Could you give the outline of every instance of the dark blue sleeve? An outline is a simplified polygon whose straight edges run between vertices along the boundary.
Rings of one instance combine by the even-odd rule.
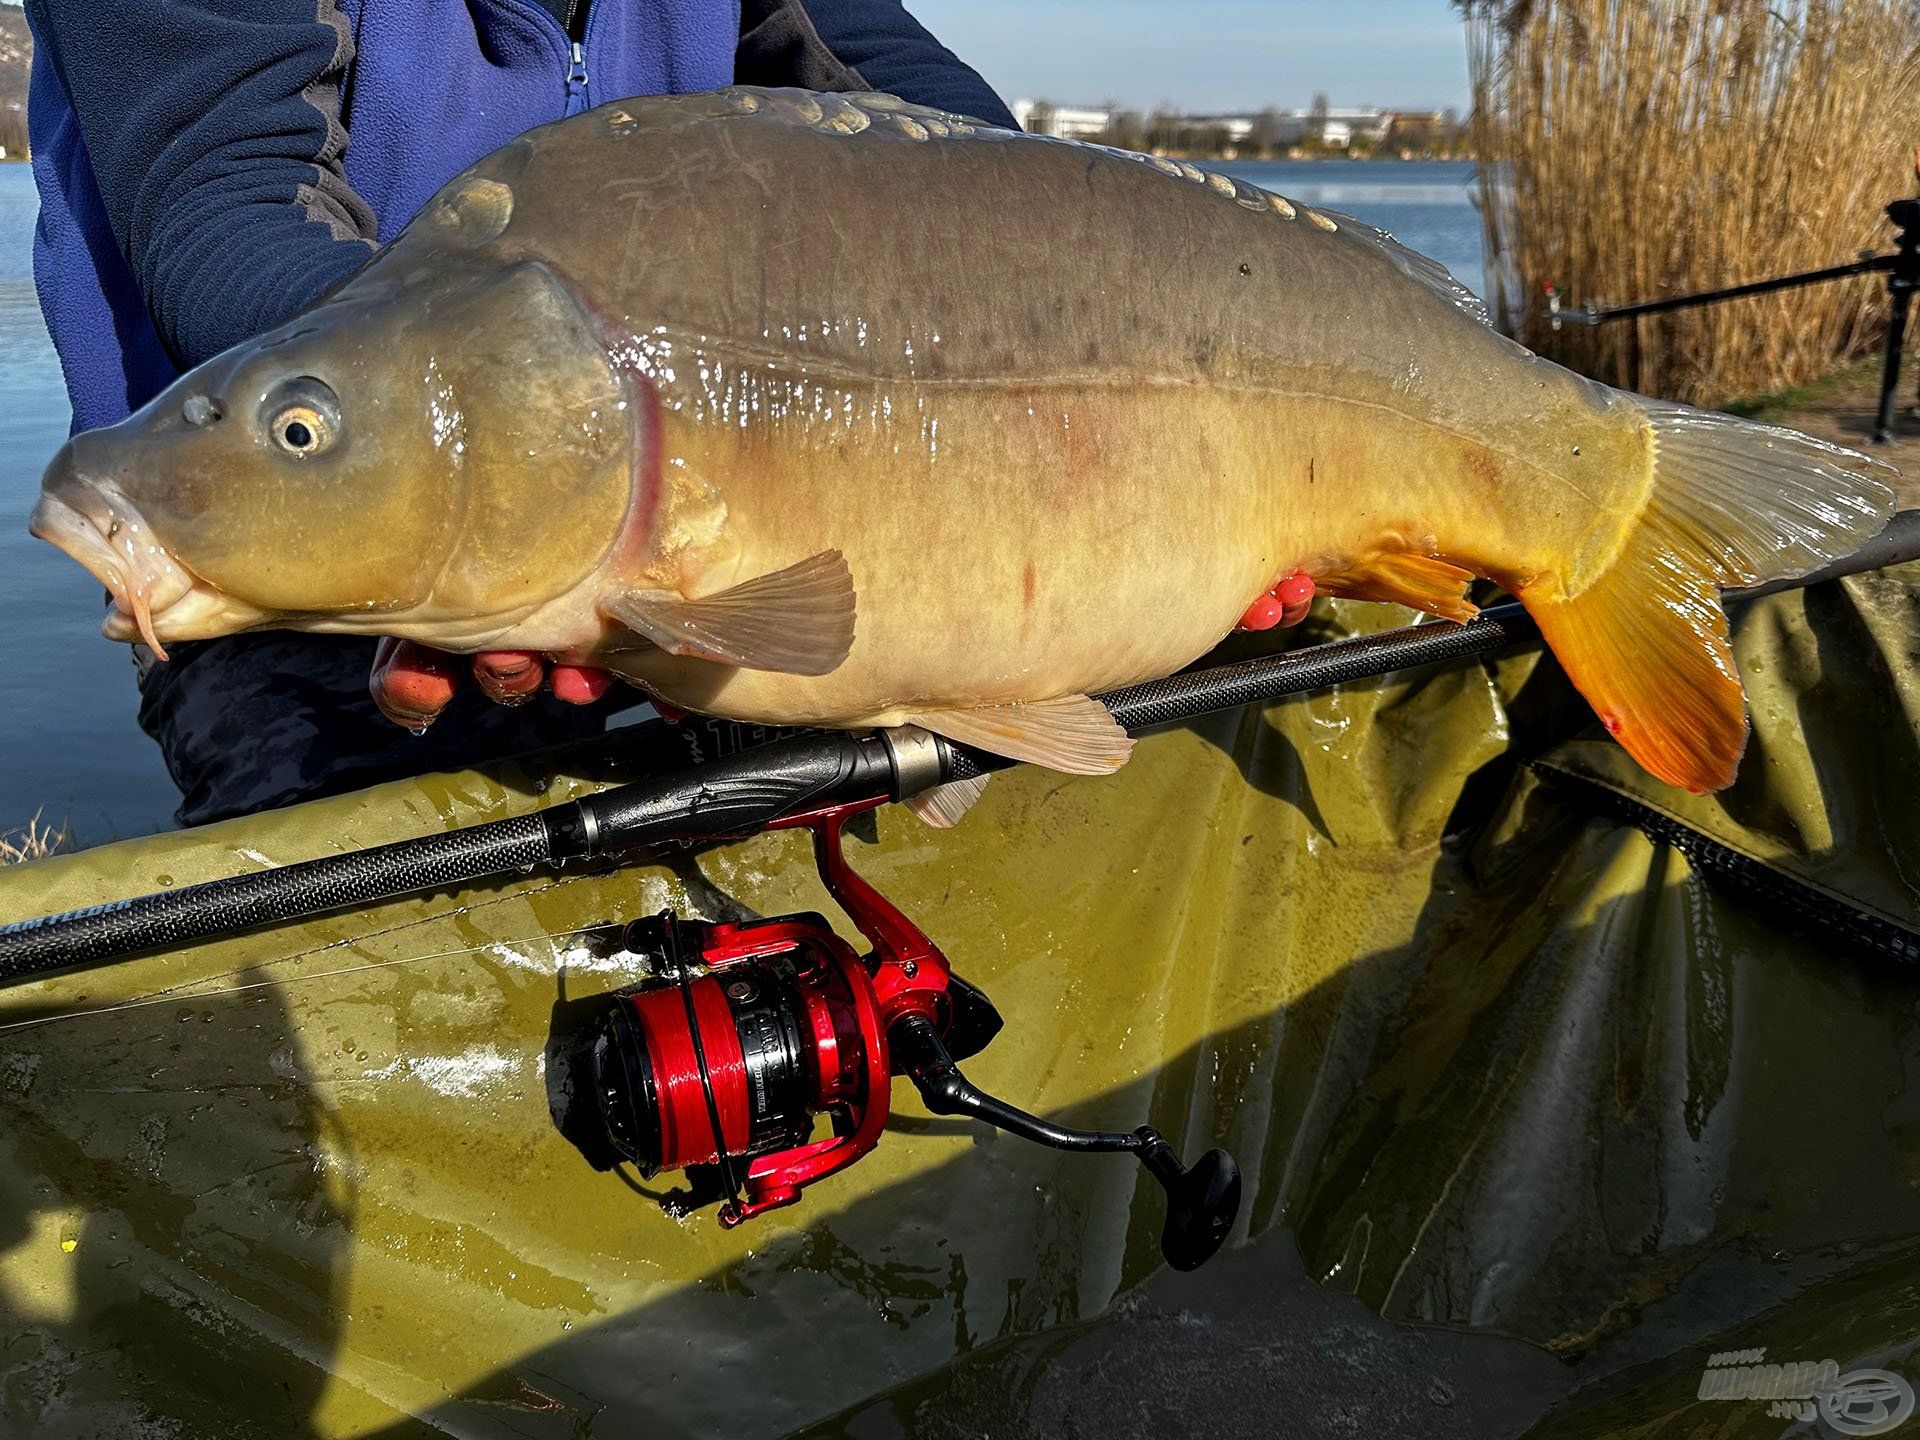
[[[1010,111],[986,81],[931,35],[898,0],[800,0],[820,39],[840,62],[854,70],[873,89],[1008,128],[1019,128]]]
[[[340,170],[346,138],[338,119],[339,84],[352,57],[351,34],[332,0],[29,0],[34,28],[74,109],[113,232],[137,276],[160,335],[178,362],[189,367],[288,318],[364,263],[372,252],[375,218]]]

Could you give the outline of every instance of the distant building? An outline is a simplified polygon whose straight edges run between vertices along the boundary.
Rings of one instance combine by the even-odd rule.
[[[1294,109],[1280,112],[1282,123],[1282,140],[1287,143],[1317,142],[1326,148],[1347,149],[1359,141],[1373,146],[1384,140],[1393,125],[1395,112],[1369,107],[1329,107],[1324,109]]]
[[[1395,122],[1396,112],[1369,107],[1350,108],[1312,107],[1239,114],[1189,115],[1180,117],[1180,124],[1189,131],[1216,134],[1230,147],[1239,147],[1251,139],[1257,146],[1290,147],[1316,143],[1330,149],[1348,149],[1358,142],[1371,146],[1383,142]]]
[[[1228,144],[1236,146],[1245,141],[1254,131],[1259,122],[1259,116],[1248,114],[1227,114],[1223,115],[1186,115],[1181,117],[1182,124],[1192,129],[1210,131],[1221,134]]]
[[[1063,138],[1081,139],[1103,135],[1110,129],[1116,110],[1110,106],[1089,107],[1056,105],[1044,100],[1019,99],[1012,104],[1011,110],[1021,127],[1031,133]]]
[[[1212,114],[1155,113],[1146,123],[1145,144],[1156,149],[1193,149],[1229,156],[1248,149],[1258,152],[1315,147],[1336,150],[1381,148],[1391,138],[1402,146],[1416,147],[1428,142],[1445,126],[1444,112],[1401,112],[1374,107],[1331,107],[1318,98],[1312,107]],[[1015,117],[1029,133],[1069,139],[1104,139],[1124,145],[1142,145],[1141,115],[1111,103],[1095,106],[1064,106],[1044,99],[1018,99],[1010,106]],[[1120,138],[1118,131],[1134,131],[1132,138]]]
[[[1441,110],[1395,111],[1388,140],[1392,145],[1419,148],[1429,147],[1445,137],[1456,125],[1456,118],[1449,112]]]

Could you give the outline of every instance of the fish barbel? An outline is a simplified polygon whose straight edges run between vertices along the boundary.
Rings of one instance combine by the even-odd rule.
[[[1744,747],[1747,719],[1716,589],[1803,573],[1858,547],[1895,508],[1889,468],[1795,433],[1644,399],[1574,375],[1501,336],[1445,269],[1368,227],[1181,162],[1014,134],[882,96],[743,89],[619,102],[529,133],[452,180],[393,244],[312,310],[192,371],[125,423],[75,437],[50,466],[33,524],[115,591],[107,634],[154,645],[264,627],[391,634],[454,650],[527,649],[608,667],[680,707],[744,721],[847,727],[917,724],[965,743],[1073,772],[1111,770],[1130,742],[1089,693],[1170,673],[1209,650],[1276,581],[1303,572],[1323,591],[1468,619],[1467,582],[1487,576],[1518,597],[1610,731],[1654,775],[1699,791],[1728,784]]]

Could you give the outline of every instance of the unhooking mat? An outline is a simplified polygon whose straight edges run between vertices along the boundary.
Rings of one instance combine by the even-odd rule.
[[[849,857],[995,999],[1009,1024],[968,1073],[1028,1109],[1105,1129],[1154,1123],[1188,1154],[1223,1142],[1247,1175],[1237,1236],[1206,1270],[1175,1277],[1158,1261],[1159,1191],[1124,1157],[1068,1157],[923,1111],[904,1085],[879,1151],[793,1208],[727,1232],[707,1212],[673,1220],[626,1176],[592,1170],[550,1119],[550,1052],[596,998],[632,978],[593,929],[673,907],[718,919],[833,908],[800,837],[778,834],[610,869],[528,874],[0,991],[0,1430],[32,1436],[394,1436],[1159,1435],[1230,1425],[1252,1434],[1652,1436],[1844,1434],[1810,1401],[1700,1398],[1710,1361],[1824,1362],[1920,1380],[1920,972],[1902,957],[1920,947],[1920,569],[1760,601],[1737,625],[1756,733],[1737,785],[1701,800],[1641,777],[1537,655],[1396,678],[1153,733],[1113,780],[1003,774],[959,829],[935,834],[894,810]],[[59,857],[0,874],[2,920],[518,813],[677,760],[644,726],[567,755],[400,783],[224,825]],[[1308,639],[1406,619],[1381,607],[1321,606]]]

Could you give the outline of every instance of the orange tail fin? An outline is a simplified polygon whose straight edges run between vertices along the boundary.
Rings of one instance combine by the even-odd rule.
[[[1610,568],[1576,595],[1566,595],[1558,577],[1545,576],[1519,594],[1569,676],[1629,753],[1657,778],[1700,793],[1730,784],[1747,740],[1745,697],[1734,664],[1718,590],[1804,574],[1851,552],[1884,527],[1894,510],[1896,471],[1878,461],[1793,432],[1681,407],[1644,402],[1653,438],[1654,483],[1646,506]]]

